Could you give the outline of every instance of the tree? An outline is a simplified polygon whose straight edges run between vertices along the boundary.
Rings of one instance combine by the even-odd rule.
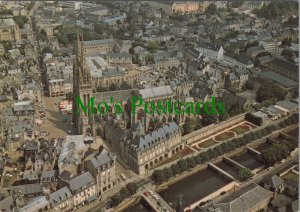
[[[201,121],[201,120],[198,116],[195,120],[195,125],[194,130],[197,130],[202,128]]]
[[[217,157],[217,152],[213,149],[209,149],[207,152],[209,156],[210,159],[212,159],[216,157]]]
[[[130,193],[126,187],[122,187],[119,193],[123,198],[124,199],[125,199],[130,196]]]
[[[216,123],[218,120],[218,116],[214,114],[202,114],[204,115],[200,115],[202,116],[201,123],[203,126],[207,126],[211,124]]]
[[[152,175],[153,180],[158,184],[160,184],[165,181],[165,177],[163,172],[161,171],[163,170],[155,170]]]
[[[160,45],[163,46],[167,45],[166,44],[166,42],[165,41],[161,41]]]
[[[53,53],[52,47],[51,49],[49,46],[47,46],[43,48],[42,52],[43,54],[48,53]]]
[[[209,160],[210,159],[208,153],[206,152],[201,152],[199,155],[201,158],[203,162],[205,162]]]
[[[105,30],[105,26],[102,24],[95,24],[94,29],[95,32],[99,34],[103,34],[103,33]]]
[[[219,114],[219,121],[224,121],[228,119],[229,117],[228,111],[226,110],[223,114]]]
[[[73,93],[72,92],[68,92],[66,95],[66,97],[68,100],[72,100],[73,98]]]
[[[159,42],[155,40],[156,41],[151,41],[149,42],[147,48],[148,46],[149,51],[153,52],[154,51],[159,48]]]
[[[118,26],[118,29],[122,23],[120,20],[117,20],[116,22]]]
[[[202,161],[202,157],[201,159],[200,155],[196,155],[195,157],[194,155],[194,159],[196,163],[200,164]]]
[[[180,173],[181,171],[179,166],[177,165],[179,164],[173,164],[172,166],[171,164],[171,169],[174,176]]]
[[[134,48],[131,47],[129,50],[129,53],[133,55],[135,54]]]
[[[164,170],[163,168],[163,173],[165,177],[166,180],[169,180],[172,176],[173,178],[173,173],[171,168],[165,168]]]
[[[190,157],[188,158],[187,159],[187,160],[189,168],[194,168],[196,166],[196,162],[194,158],[195,157]]]
[[[14,16],[13,18],[15,22],[19,25],[20,28],[23,28],[25,23],[29,22],[28,21],[28,18],[25,16]]]
[[[11,50],[12,48],[12,43],[9,41],[1,41],[0,43],[2,44],[5,50]]]
[[[247,113],[245,116],[245,120],[246,120],[253,123],[258,126],[261,126],[263,122],[261,117],[258,117],[254,115],[251,113]]]
[[[184,127],[184,134],[188,134],[194,131],[196,123],[195,122],[194,118],[190,117],[187,117],[185,121],[185,123],[183,127]]]
[[[217,8],[217,7],[214,3],[210,3],[208,7],[206,8],[205,13],[212,15],[216,15],[218,11]]]
[[[0,11],[0,15],[13,15],[13,14],[12,10],[8,9],[1,9]]]
[[[126,187],[129,192],[130,195],[133,195],[137,192],[138,188],[137,184],[133,182],[131,182],[127,184]]]
[[[123,200],[122,196],[118,193],[119,194],[116,194],[111,198],[112,204],[116,206],[120,204]]]
[[[220,155],[224,154],[224,150],[223,150],[222,146],[217,146],[214,148],[218,153],[218,155]]]
[[[188,162],[186,160],[182,159],[183,160],[179,160],[177,163],[181,171],[182,172],[186,171],[189,167]]]
[[[250,169],[246,168],[242,168],[241,170],[240,168],[239,175],[239,179],[242,181],[244,181],[252,177],[253,175]]]

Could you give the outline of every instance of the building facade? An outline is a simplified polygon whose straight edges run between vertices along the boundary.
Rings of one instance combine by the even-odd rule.
[[[14,21],[12,18],[7,18],[9,19],[0,19],[0,41],[19,41],[21,38],[21,32],[19,27]]]
[[[113,146],[124,162],[126,162],[131,169],[140,175],[146,174],[149,170],[153,168],[160,163],[166,160],[185,148],[186,143],[181,138],[181,134],[180,127],[174,122],[170,122],[155,130],[150,133],[145,131],[141,123],[139,121],[134,127],[130,129],[128,133],[124,131],[116,136],[114,131],[110,130],[113,128],[119,127],[117,123],[112,120],[106,123],[104,130],[105,139]]]
[[[92,156],[93,157],[85,161],[84,168],[87,172],[87,170],[94,176],[96,180],[97,192],[98,196],[102,195],[106,192],[112,189],[117,183],[117,179],[115,170],[116,162],[116,156],[113,155],[109,153],[106,149],[101,149],[97,154]]]

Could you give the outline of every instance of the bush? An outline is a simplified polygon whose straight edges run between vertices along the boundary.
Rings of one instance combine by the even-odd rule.
[[[244,181],[252,177],[253,175],[250,169],[246,168],[242,168],[241,170],[240,168],[239,175],[239,179],[242,181]]]

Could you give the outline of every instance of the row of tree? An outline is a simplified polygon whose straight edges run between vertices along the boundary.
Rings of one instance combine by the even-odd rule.
[[[189,157],[188,158],[179,160],[176,164],[170,165],[172,166],[161,170],[155,170],[151,177],[156,184],[160,184],[164,182],[169,180],[170,178],[198,165],[208,161],[224,154],[242,146],[244,146],[249,143],[262,137],[270,134],[274,131],[280,129],[275,125],[271,125],[259,130],[246,134],[240,138],[235,138],[226,142],[224,142],[220,145],[210,149],[204,152],[202,152],[197,155]],[[246,179],[245,177],[241,177],[242,181]],[[241,175],[245,175],[242,171]]]
[[[290,125],[294,124],[299,123],[299,120],[298,113],[295,113],[293,114],[289,117],[284,120],[283,120],[279,123],[279,127],[282,128],[284,128]]]
[[[120,193],[115,194],[111,199],[112,206],[116,206],[120,204],[123,200],[137,193],[138,188],[137,184],[136,184],[132,182],[130,183],[129,183],[118,192]]]
[[[285,158],[289,156],[292,151],[297,147],[298,147],[298,143],[297,139],[289,139],[285,138],[281,140],[280,143],[273,143],[272,146],[263,151],[262,152],[262,159],[264,160],[265,164],[266,165],[271,166]]]

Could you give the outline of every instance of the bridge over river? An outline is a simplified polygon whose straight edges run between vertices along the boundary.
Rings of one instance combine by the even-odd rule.
[[[152,208],[154,210],[157,212],[174,212],[175,210],[171,207],[168,204],[159,194],[154,191],[151,190],[145,187],[141,190],[140,194],[141,196]]]

